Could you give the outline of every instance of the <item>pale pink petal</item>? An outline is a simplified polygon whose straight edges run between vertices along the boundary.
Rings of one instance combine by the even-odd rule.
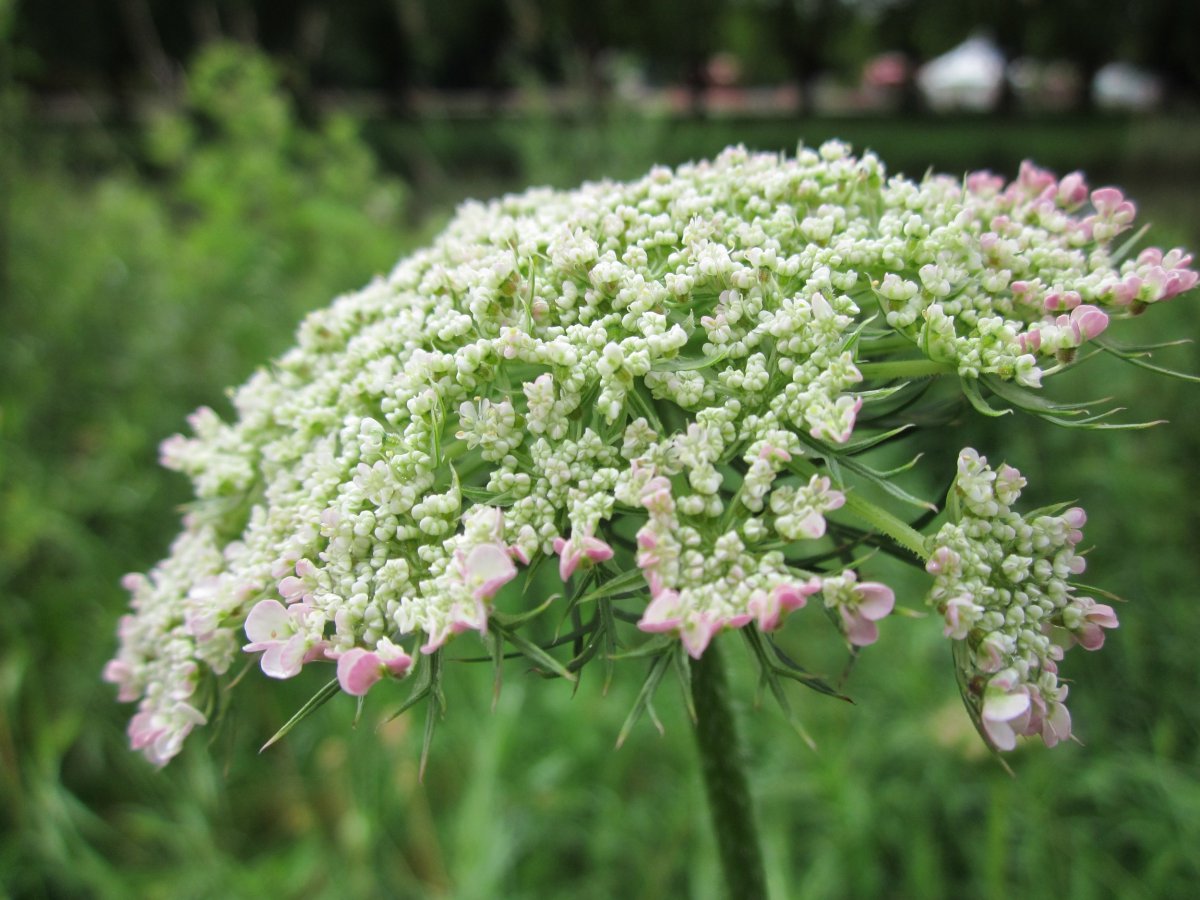
[[[295,602],[303,599],[307,591],[307,586],[301,578],[290,575],[281,579],[278,585],[278,590],[281,596],[288,602]]]
[[[799,531],[808,538],[817,539],[823,536],[826,531],[826,522],[822,514],[816,510],[810,510],[806,514],[800,521],[798,527]]]
[[[844,606],[839,608],[842,618],[847,639],[853,646],[868,646],[878,641],[878,628],[875,623],[849,610]]]
[[[355,696],[364,696],[373,685],[381,679],[385,666],[376,654],[356,647],[342,654],[337,663],[337,678],[342,689],[345,693]]]
[[[301,636],[297,635],[288,640],[272,642],[262,655],[260,663],[263,672],[270,677],[280,679],[292,678],[300,672],[308,649],[307,642]]]
[[[400,677],[406,674],[412,663],[412,657],[400,647],[386,638],[382,638],[375,652],[393,676]]]
[[[1112,187],[1105,187],[1092,191],[1091,200],[1094,207],[1101,216],[1107,216],[1115,212],[1124,199],[1124,196],[1120,190]]]
[[[991,720],[984,718],[983,723],[984,730],[993,746],[1000,750],[1009,751],[1015,748],[1015,732],[1006,722]]]
[[[1093,651],[1101,649],[1105,641],[1105,636],[1103,630],[1100,626],[1090,622],[1086,622],[1076,631],[1075,635],[1079,642],[1086,650]]]
[[[612,558],[614,554],[613,549],[605,542],[593,536],[586,536],[582,542],[582,552],[593,562],[599,562],[606,561]]]
[[[747,604],[747,609],[757,620],[759,628],[764,631],[771,631],[778,627],[780,620],[780,605],[777,591],[768,592],[756,589],[751,596]]]
[[[1077,307],[1070,313],[1070,319],[1086,339],[1094,339],[1108,327],[1109,317],[1097,307],[1085,304]]]
[[[1048,713],[1043,719],[1041,732],[1043,740],[1048,747],[1053,747],[1059,742],[1068,739],[1071,733],[1071,721],[1070,714],[1066,706],[1061,703],[1051,703]]]
[[[1104,628],[1114,628],[1118,627],[1119,623],[1115,612],[1111,606],[1104,604],[1096,604],[1088,610],[1086,616],[1087,620]]]
[[[888,586],[875,582],[863,582],[855,589],[858,596],[857,608],[859,615],[866,619],[874,621],[889,615],[894,608],[895,600],[894,592]]]
[[[568,581],[578,566],[581,558],[579,552],[576,548],[573,541],[567,541],[560,537],[555,539],[553,546],[556,553],[560,555],[559,573],[562,581]]]
[[[134,715],[129,724],[127,731],[132,749],[141,750],[149,745],[165,730],[161,727],[155,725],[151,711],[143,710]]]
[[[808,597],[820,590],[820,582],[817,578],[809,581],[801,584],[790,583],[777,585],[773,591],[781,609],[789,611],[805,607]]]
[[[517,570],[507,550],[499,544],[481,544],[474,546],[467,555],[463,566],[468,585],[473,587],[473,596],[479,600],[491,598],[505,584],[516,576]]]
[[[691,616],[684,622],[680,636],[681,641],[685,649],[693,659],[699,659],[723,623],[714,619],[708,613],[699,613]]]
[[[983,706],[982,716],[985,721],[1002,721],[1006,722],[1016,718],[1029,710],[1031,702],[1028,692],[1024,690],[1018,690],[1011,693],[1005,693],[998,691],[990,691],[986,694]]]
[[[637,625],[639,630],[652,633],[668,632],[679,628],[681,622],[679,606],[679,593],[673,589],[662,588],[647,607]]]
[[[245,632],[250,641],[256,644],[284,640],[294,633],[294,623],[286,608],[279,601],[272,599],[264,599],[255,605],[247,617],[245,624]]]

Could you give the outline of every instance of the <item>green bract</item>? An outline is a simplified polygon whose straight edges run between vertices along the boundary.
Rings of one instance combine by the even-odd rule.
[[[400,262],[392,273],[305,320],[296,347],[235,392],[236,421],[227,424],[205,408],[191,418],[194,437],[166,441],[162,460],[193,478],[197,498],[168,557],[147,576],[130,576],[134,612],[121,622],[122,649],[105,674],[140,706],[129,731],[134,745],[162,764],[208,713],[208,673],[225,673],[245,642],[271,677],[291,677],[307,663],[336,661],[339,688],[360,696],[381,679],[416,675],[416,695],[438,697],[439,656],[456,633],[475,630],[498,659],[505,640],[547,673],[570,677],[591,658],[612,660],[620,627],[655,633],[635,655],[658,654],[654,684],[679,648],[697,658],[721,630],[742,629],[774,688],[782,675],[831,690],[800,671],[763,636],[818,596],[851,645],[870,644],[894,603],[893,591],[856,573],[855,547],[883,544],[936,574],[931,601],[946,619],[970,708],[992,746],[1011,747],[1013,735],[1040,733],[1052,744],[1070,731],[1055,668],[1065,645],[1099,646],[1112,609],[1073,595],[1081,510],[1024,519],[1010,510],[1024,482],[1009,466],[994,471],[973,451],[963,451],[949,521],[928,541],[902,515],[907,508],[932,508],[862,461],[858,454],[933,418],[917,404],[931,376],[959,381],[959,398],[992,415],[1011,405],[1063,423],[1095,425],[1096,415],[1044,400],[1036,389],[1084,348],[1111,349],[1099,339],[1113,317],[1130,315],[1195,285],[1183,252],[1109,246],[1133,219],[1133,206],[1114,188],[1090,191],[1077,173],[1060,179],[1027,164],[1012,185],[988,174],[889,180],[878,158],[833,142],[790,158],[732,148],[711,162],[655,170],[632,184],[600,182],[567,193],[540,190],[464,207],[434,245]],[[545,608],[575,623],[568,638],[539,645],[524,625]],[[521,590],[551,557],[559,598]],[[882,487],[897,505],[885,510],[854,491],[865,483]]]

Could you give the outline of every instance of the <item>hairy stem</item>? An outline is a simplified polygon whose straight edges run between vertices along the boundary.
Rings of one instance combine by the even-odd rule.
[[[893,514],[870,502],[857,493],[849,492],[845,496],[845,506],[847,510],[913,554],[923,563],[928,557],[925,537]]]
[[[697,720],[695,732],[703,776],[724,876],[729,896],[741,900],[764,900],[768,896],[761,847],[755,822],[745,766],[745,756],[737,730],[722,661],[715,643],[709,645],[701,658],[692,663],[691,688]]]
[[[905,378],[932,377],[933,376],[955,374],[957,370],[953,363],[939,362],[928,359],[914,359],[912,360],[892,360],[877,362],[859,362],[858,367],[864,378],[885,380]]]

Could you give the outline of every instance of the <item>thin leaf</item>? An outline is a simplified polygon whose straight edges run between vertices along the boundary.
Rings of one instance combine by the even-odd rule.
[[[561,594],[552,594],[538,606],[522,613],[514,614],[506,614],[492,609],[490,619],[501,627],[510,630],[524,624],[541,614],[555,601],[560,598]]]
[[[1115,346],[1096,340],[1095,342],[1104,350],[1133,365],[1140,368],[1190,383],[1200,383],[1200,375],[1190,374],[1150,363],[1141,358],[1149,353],[1118,351]]]
[[[906,423],[891,430],[867,437],[844,445],[843,452],[850,455],[854,455],[893,439],[916,427],[911,423]]]
[[[698,719],[691,688],[692,678],[691,668],[688,657],[684,651],[681,644],[677,644],[676,649],[671,655],[675,670],[683,693],[686,709],[692,722],[696,723]]]
[[[938,508],[935,504],[909,493],[887,477],[889,473],[881,473],[852,458],[842,458],[841,463],[856,474],[867,479],[895,498],[921,509],[936,512]],[[909,467],[914,464],[915,460],[907,466]]]
[[[991,391],[1013,405],[1026,411],[1076,415],[1086,414],[1088,406],[1098,406],[1110,402],[1112,398],[1105,398],[1077,403],[1059,403],[1038,395],[1033,392],[1001,379],[984,375],[983,382]]]
[[[335,677],[315,693],[260,749],[260,754],[287,735],[294,727],[322,706],[341,690],[338,681]]]
[[[419,783],[423,783],[424,777],[438,717],[443,708],[443,704],[436,702],[433,697],[426,707],[426,719],[419,765],[418,776]]]
[[[526,638],[518,632],[497,623],[497,628],[511,644],[525,656],[538,666],[572,682],[577,681],[577,676],[571,672],[560,662],[539,646]]]
[[[1116,250],[1112,252],[1110,259],[1110,264],[1115,268],[1127,257],[1130,255],[1146,234],[1150,228],[1150,223],[1146,223],[1136,232],[1127,238]]]
[[[1167,420],[1163,419],[1132,423],[1117,423],[1099,422],[1101,418],[1123,411],[1123,408],[1116,408],[1103,414],[1084,420],[1066,420],[1051,416],[1042,416],[1045,420],[1061,427],[1091,430],[1143,430],[1167,423]]]
[[[1194,341],[1189,338],[1183,338],[1166,341],[1142,344],[1128,344],[1112,341],[1107,338],[1101,340],[1093,338],[1089,344],[1098,345],[1120,356],[1125,354],[1142,355],[1149,355],[1152,351],[1179,346],[1191,345]]]
[[[483,487],[471,486],[462,486],[460,490],[463,496],[475,503],[496,506],[507,506],[512,504],[516,498],[512,491],[492,492]]]
[[[983,415],[991,417],[1001,417],[1012,413],[1012,409],[997,410],[987,404],[979,390],[977,379],[964,377],[960,379],[963,394],[974,408]]]
[[[641,716],[646,712],[670,662],[668,653],[662,653],[655,657],[651,664],[650,669],[636,700],[621,729],[616,742],[616,747],[620,748]]]
[[[603,662],[605,675],[602,691],[606,695],[615,671],[615,656],[619,643],[611,602],[605,599],[601,599],[597,601],[598,614],[601,619],[601,630],[604,647]]]
[[[646,590],[646,583],[644,574],[641,569],[633,568],[621,573],[581,596],[579,600],[580,604],[602,599],[609,599],[626,594]]]
[[[772,664],[762,644],[761,638],[755,626],[749,626],[742,631],[758,659],[760,670],[760,685],[765,684],[769,689],[788,722],[811,749],[816,749],[816,744],[792,709],[776,669]]]
[[[657,655],[677,641],[676,637],[666,634],[657,634],[631,649],[613,656],[613,660],[624,660]]]
[[[672,359],[658,359],[652,365],[652,371],[663,372],[671,372],[690,371],[708,368],[724,360],[728,354],[727,350],[715,356],[696,359],[679,356]]]
[[[767,644],[773,652],[777,660],[782,664],[782,668],[777,668],[779,674],[793,679],[818,692],[844,701],[853,704],[853,699],[842,693],[817,676],[809,672],[787,655],[774,641],[767,637]]]
[[[1069,582],[1070,586],[1078,590],[1096,594],[1107,600],[1118,603],[1123,603],[1127,602],[1124,598],[1100,587],[1078,582]]]
[[[436,673],[437,663],[436,658],[440,657],[441,651],[440,649],[433,654],[418,658],[425,660],[425,664],[418,663],[414,682],[410,695],[397,710],[382,720],[381,725],[385,724],[397,718],[421,700],[429,696],[433,689],[433,683]]]
[[[480,636],[492,659],[494,667],[493,684],[493,692],[491,710],[494,714],[498,707],[498,703],[502,687],[504,655],[502,649],[502,642],[494,633],[490,631]]]

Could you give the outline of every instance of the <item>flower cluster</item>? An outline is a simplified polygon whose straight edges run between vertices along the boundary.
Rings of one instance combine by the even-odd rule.
[[[463,206],[441,238],[359,292],[342,297],[301,324],[297,346],[234,393],[232,422],[203,409],[190,418],[194,435],[164,442],[162,461],[193,479],[197,498],[168,557],[146,576],[132,577],[133,613],[120,624],[120,652],[105,672],[125,700],[140,701],[130,737],[156,763],[171,758],[190,729],[205,720],[203,676],[225,672],[240,650],[260,654],[264,674],[287,679],[307,664],[334,662],[342,690],[360,696],[381,679],[403,676],[461,632],[487,633],[500,601],[521,603],[518,575],[554,557],[565,597],[621,597],[626,618],[644,631],[676,635],[694,657],[723,629],[777,629],[816,594],[850,645],[871,644],[895,597],[885,585],[859,579],[851,549],[875,531],[921,552],[895,516],[875,515],[840,462],[869,447],[874,414],[913,378],[943,373],[1034,387],[1110,324],[1196,284],[1187,254],[1152,250],[1124,260],[1108,243],[1131,224],[1134,209],[1114,188],[1090,191],[1077,173],[1059,179],[1028,164],[1009,186],[995,176],[889,178],[878,158],[832,142],[789,158],[731,148],[714,161],[653,171],[633,183],[598,182],[567,193],[541,190]],[[1054,655],[1041,630],[1020,629],[1016,610],[1032,617],[1026,593],[1000,607],[1000,574],[982,575],[996,545],[1029,569],[996,571],[1057,601],[1058,562],[1019,540],[986,535],[965,517],[940,551],[948,628],[969,643],[991,691],[1029,698],[1029,708],[1059,736],[1061,689],[1049,683]],[[1042,613],[1091,643],[1105,613],[1071,603]],[[967,510],[986,524],[1002,521],[1011,492],[999,472],[989,495]],[[984,701],[984,721],[1027,730],[1010,701]],[[1042,525],[1030,539],[1074,546]],[[978,473],[959,478],[964,496],[978,489]]]
[[[935,577],[929,600],[945,618],[945,635],[960,644],[955,655],[967,701],[988,740],[998,749],[1013,749],[1017,735],[1040,735],[1049,747],[1071,736],[1071,718],[1064,703],[1069,689],[1057,677],[1064,650],[1077,643],[1092,651],[1104,644],[1103,629],[1118,627],[1113,608],[1077,593],[1071,579],[1085,571],[1085,559],[1077,550],[1087,516],[1077,506],[1055,515],[1041,511],[1024,517],[1012,510],[1026,482],[1017,470],[1006,464],[995,470],[975,450],[967,449],[960,454],[953,496],[959,511],[958,520],[945,524],[933,538],[934,550],[925,568]]]

